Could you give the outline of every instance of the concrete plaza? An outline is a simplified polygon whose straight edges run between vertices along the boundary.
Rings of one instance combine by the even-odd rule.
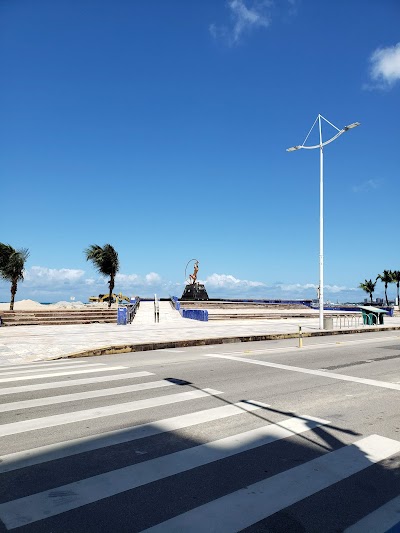
[[[297,339],[300,325],[305,337],[308,336],[394,329],[400,329],[400,317],[385,317],[385,326],[359,326],[339,324],[339,320],[334,320],[334,330],[321,332],[318,327],[318,312],[310,313],[310,318],[302,318],[252,319],[219,320],[204,322],[182,318],[179,313],[172,308],[169,302],[160,302],[160,322],[154,322],[153,302],[143,302],[133,322],[127,325],[93,323],[93,324],[37,326],[16,326],[0,328],[0,365],[21,364],[33,361],[48,360],[79,355],[97,355],[184,346],[287,338],[293,338],[293,344],[299,343]]]

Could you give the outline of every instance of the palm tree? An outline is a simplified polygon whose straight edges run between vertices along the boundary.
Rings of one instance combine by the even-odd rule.
[[[118,254],[111,244],[106,244],[102,247],[95,244],[89,246],[84,252],[86,256],[86,261],[91,260],[99,273],[110,278],[108,282],[109,286],[109,307],[111,307],[112,298],[112,294],[115,284],[114,280],[116,275],[119,270],[119,261]]]
[[[360,283],[359,288],[363,290],[369,294],[370,296],[370,301],[372,305],[372,296],[375,289],[375,286],[377,282],[373,282],[371,278],[370,280],[364,279],[366,280],[362,283]]]
[[[6,244],[0,243],[0,276],[5,280],[11,282],[11,291],[10,310],[13,311],[14,307],[15,295],[17,291],[18,282],[24,280],[24,273],[25,263],[29,256],[29,250],[25,248],[17,250],[11,246]]]
[[[400,305],[399,294],[400,275],[400,271],[392,271],[392,280],[395,284],[396,282],[397,290],[397,305]]]
[[[392,273],[390,270],[385,270],[384,269],[383,274],[378,274],[376,280],[380,279],[384,284],[385,286],[385,293],[386,305],[388,306],[389,304],[387,294],[387,287],[389,283],[393,282],[393,278]]]

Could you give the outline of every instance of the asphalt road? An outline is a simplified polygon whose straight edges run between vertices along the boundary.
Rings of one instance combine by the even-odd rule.
[[[0,367],[0,531],[54,533],[135,532],[139,531],[209,533],[254,532],[375,532],[398,531],[400,520],[400,336],[390,332],[305,339],[301,350],[293,340],[196,347]]]

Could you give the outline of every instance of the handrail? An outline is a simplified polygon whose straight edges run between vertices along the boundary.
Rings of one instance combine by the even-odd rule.
[[[140,306],[140,297],[136,296],[134,301],[133,304],[127,304],[127,309],[128,315],[127,320],[128,318],[128,323],[132,323],[133,320],[136,314],[136,313]]]

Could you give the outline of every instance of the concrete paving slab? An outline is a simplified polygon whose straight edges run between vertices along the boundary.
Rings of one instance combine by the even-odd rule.
[[[186,346],[240,342],[298,337],[299,326],[302,326],[303,337],[347,333],[368,332],[380,330],[400,330],[400,317],[386,317],[384,326],[337,327],[330,331],[319,331],[318,326],[318,314],[309,318],[261,319],[243,320],[239,319],[202,322],[182,318],[179,312],[175,311],[168,302],[160,302],[160,323],[154,323],[154,302],[142,302],[140,310],[132,324],[124,325],[95,323],[91,324],[39,326],[13,326],[0,328],[0,365],[14,364],[76,356],[85,356]]]

